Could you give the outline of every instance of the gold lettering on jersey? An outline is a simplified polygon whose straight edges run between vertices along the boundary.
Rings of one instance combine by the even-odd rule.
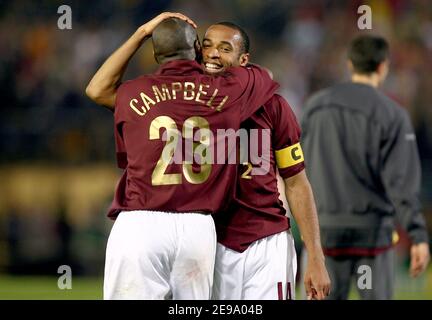
[[[224,105],[228,99],[228,96],[225,96],[224,98],[218,106],[216,107],[216,111],[219,111],[219,113],[222,109]]]
[[[203,95],[207,95],[207,92],[203,90],[203,87],[208,88],[209,88],[209,85],[201,84],[200,83],[198,91],[196,95],[195,101],[198,102],[202,103],[203,104],[206,102],[202,100],[200,100],[200,96],[201,94]]]
[[[138,103],[138,99],[132,99],[130,102],[130,106],[138,115],[143,116],[146,114],[146,111],[142,105],[141,107],[142,111],[139,110],[136,105]]]
[[[166,84],[162,84],[161,87],[161,92],[159,89],[156,85],[153,85],[152,88],[157,102],[169,100],[171,100],[170,92],[169,91]]]
[[[211,88],[209,84],[204,84],[202,83],[196,84],[192,82],[173,82],[165,84],[152,85],[151,89],[151,93],[145,92],[139,92],[140,98],[135,97],[130,100],[129,103],[130,108],[140,116],[146,115],[148,111],[159,103],[183,98],[183,100],[190,101],[194,101],[202,105],[215,109],[220,112],[229,98],[229,96],[218,96],[219,91],[218,88]],[[214,100],[221,101],[217,106],[213,106]],[[182,98],[180,93],[184,93]]]
[[[154,169],[151,177],[152,185],[166,185],[181,184],[182,180],[182,175],[178,173],[164,173],[171,162],[166,160],[163,156],[164,153],[168,153],[170,160],[174,156],[174,151],[173,147],[177,146],[179,137],[175,135],[171,135],[174,141],[171,143],[166,143],[162,153]],[[174,132],[177,130],[177,126],[174,120],[167,116],[159,116],[152,121],[150,125],[149,132],[149,140],[155,140],[160,139],[160,129],[164,128],[168,131]]]
[[[194,137],[194,128],[200,128],[200,144],[187,144],[193,149],[191,154],[196,155],[201,159],[200,168],[200,172],[195,172],[193,169],[193,159],[186,159],[183,166],[183,174],[188,182],[192,184],[201,184],[207,180],[211,172],[212,167],[211,162],[211,155],[209,154],[210,138],[211,133],[209,123],[205,118],[197,116],[188,118],[184,123],[183,128],[183,137],[191,142]],[[210,158],[206,157],[207,154]]]
[[[191,82],[185,82],[184,85],[184,100],[193,100],[195,96],[195,91],[194,93],[195,88],[195,84]]]
[[[214,91],[214,92],[210,99],[207,103],[207,107],[208,106],[212,108],[215,108],[213,107],[212,106],[213,101],[216,96],[218,92],[218,91],[217,87]]]
[[[176,97],[176,93],[178,92],[181,92],[182,88],[182,84],[179,82],[173,82],[171,86],[172,88],[172,96],[175,101]]]
[[[243,165],[246,166],[247,166],[246,169],[241,176],[241,178],[250,180],[251,178],[252,180],[252,176],[250,174],[253,168],[252,164],[249,162],[244,162]]]
[[[148,104],[154,105],[157,103],[145,94],[146,93],[141,92],[140,95],[143,102],[147,110],[150,110],[150,105]]]

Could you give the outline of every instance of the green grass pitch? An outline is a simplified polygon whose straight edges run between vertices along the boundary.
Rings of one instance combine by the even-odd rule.
[[[72,289],[68,289],[60,290],[57,285],[58,277],[26,276],[13,276],[0,274],[0,300],[98,300],[102,299],[103,278],[74,277],[72,280]],[[417,279],[410,279],[404,270],[398,272],[394,299],[405,299],[432,300],[432,266],[430,266],[427,273]],[[350,299],[358,299],[358,295],[354,289],[350,295]],[[301,297],[298,292],[297,297]]]

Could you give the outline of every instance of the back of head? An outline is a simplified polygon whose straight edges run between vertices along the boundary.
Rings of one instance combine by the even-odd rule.
[[[369,74],[377,71],[379,65],[383,62],[388,59],[389,53],[389,47],[387,42],[384,38],[377,36],[365,35],[361,35],[356,38],[351,42],[348,54],[348,58],[352,63],[355,73],[362,74]]]
[[[152,34],[152,39],[155,57],[156,61],[160,64],[173,60],[181,59],[194,60],[196,56],[195,42],[197,41],[197,34],[194,28],[188,23],[177,18],[168,18],[161,22],[154,30]]]

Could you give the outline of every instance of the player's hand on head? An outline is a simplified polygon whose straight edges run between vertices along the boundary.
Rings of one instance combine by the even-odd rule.
[[[428,265],[430,258],[429,246],[428,243],[424,242],[422,243],[414,244],[411,246],[410,253],[410,259],[411,257],[410,266],[410,274],[412,277],[416,277],[425,271]]]
[[[330,291],[330,279],[327,271],[325,265],[324,261],[308,261],[307,269],[306,270],[304,280],[305,289],[306,289],[307,300],[323,300],[329,295]]]
[[[181,20],[185,21],[191,25],[195,28],[197,28],[197,26],[194,21],[185,15],[181,14],[182,13],[170,12],[165,12],[160,14],[151,20],[141,26],[140,29],[145,32],[146,35],[151,35],[156,26],[164,20],[170,18],[177,18]]]

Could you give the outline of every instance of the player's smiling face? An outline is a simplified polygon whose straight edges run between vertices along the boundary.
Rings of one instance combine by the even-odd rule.
[[[202,49],[203,67],[207,73],[216,74],[224,71],[231,66],[243,66],[247,64],[249,54],[241,53],[242,38],[239,31],[223,25],[214,25],[209,27],[205,34],[202,44]]]

